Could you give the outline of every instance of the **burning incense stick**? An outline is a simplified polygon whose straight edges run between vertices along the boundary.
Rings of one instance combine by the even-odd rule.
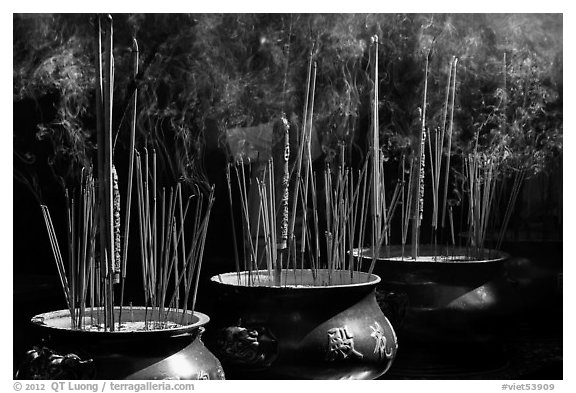
[[[42,204],[41,208],[55,259],[58,273],[70,314],[72,328],[83,329],[87,297],[89,292],[93,293],[94,288],[89,290],[90,283],[94,281],[90,279],[94,268],[94,260],[93,255],[96,233],[96,224],[94,183],[91,168],[82,171],[82,175],[79,192],[77,197],[79,202],[75,203],[75,197],[67,207],[68,226],[67,235],[67,242],[69,247],[68,260],[68,273],[66,270],[54,228],[48,208]],[[94,302],[94,294],[90,300]]]
[[[236,226],[235,222],[233,205],[231,180],[230,173],[230,163],[228,163],[226,167],[226,175],[228,190],[229,205],[232,225],[232,230],[234,253],[235,263],[237,274],[238,284],[240,284],[240,264],[238,252],[238,248],[236,234]]]
[[[121,266],[121,256],[120,251],[121,247],[120,232],[120,195],[118,183],[118,178],[116,170],[114,166],[112,167],[113,187],[113,225],[114,247],[114,283],[116,284],[120,282]]]
[[[424,85],[423,103],[421,113],[421,129],[416,150],[418,181],[414,183],[413,196],[413,203],[415,208],[412,219],[412,258],[417,259],[418,255],[420,228],[423,212],[424,184],[425,164],[425,151],[426,129],[426,113],[427,101],[428,79],[428,65],[430,52],[428,52],[426,59]]]
[[[133,94],[133,98],[131,102],[131,110],[130,135],[129,150],[128,177],[126,197],[126,204],[124,224],[124,246],[122,252],[121,281],[119,324],[121,324],[122,316],[122,306],[124,302],[124,292],[127,269],[127,259],[130,229],[130,219],[132,196],[134,161],[135,140],[137,116],[137,102],[138,90],[136,86]],[[132,75],[135,82],[138,72],[138,67],[139,55],[138,44],[134,37],[132,48]]]
[[[44,205],[41,205],[41,207],[45,222],[47,228],[52,249],[54,255],[58,273],[60,281],[65,297],[68,307],[70,311],[71,319],[74,315],[74,306],[70,291],[62,257],[52,222],[48,208]]]
[[[302,150],[303,149],[304,160],[302,164],[304,167],[303,187],[300,191],[303,198],[302,204],[303,220],[304,229],[302,233],[301,249],[300,250],[303,264],[304,251],[306,242],[305,239],[305,230],[308,224],[307,220],[308,196],[310,177],[312,170],[311,138],[312,136],[315,95],[317,70],[317,64],[314,63],[310,89],[310,105],[307,114],[308,118],[306,122],[307,130],[304,135]],[[299,198],[295,196],[297,200]]]
[[[374,263],[380,251],[374,248],[380,241],[381,235],[381,224],[380,183],[381,179],[380,170],[380,155],[378,107],[379,107],[378,87],[379,83],[378,72],[378,36],[374,35],[371,40],[374,45],[374,64],[373,69],[374,81],[372,109],[372,136],[371,140],[372,160],[372,186],[371,190],[372,196],[372,203],[371,207],[372,217],[372,239],[373,263]]]
[[[312,260],[312,269],[314,270],[313,275],[315,281],[317,274],[317,269],[320,265],[320,230],[318,213],[317,188],[317,177],[315,172],[312,179],[312,200],[313,212],[314,228],[315,246],[315,250],[314,257]]]
[[[404,210],[403,224],[402,245],[402,257],[403,259],[405,254],[404,252],[407,239],[408,229],[410,220],[412,216],[413,202],[412,193],[412,189],[414,181],[414,174],[415,170],[414,159],[411,159],[408,177],[407,191],[405,193],[403,189],[403,207],[406,206]],[[405,183],[404,178],[404,168],[403,170],[403,178],[402,182]],[[403,162],[403,168],[404,166],[404,160]]]
[[[184,225],[186,214],[182,206],[182,188],[179,183],[178,192],[178,199],[179,201],[178,206],[178,210],[180,221],[180,227],[179,238],[181,246],[181,255],[182,263],[184,264],[186,260],[185,240]],[[176,292],[176,304],[179,304],[180,300],[180,290],[178,282],[176,280],[175,284]],[[176,262],[175,267],[175,277],[179,276],[178,268],[178,264]],[[187,282],[183,283],[186,287]],[[186,208],[187,212],[188,205]]]
[[[505,212],[505,216],[501,225],[496,248],[500,249],[505,237],[511,216],[523,183],[526,174],[526,170],[520,170],[515,172],[513,185]]]
[[[115,254],[114,250],[113,205],[112,142],[112,112],[114,83],[113,78],[114,70],[114,65],[112,49],[113,45],[113,34],[112,19],[109,15],[106,21],[104,48],[104,87],[103,91],[104,109],[104,133],[102,149],[104,150],[103,156],[104,160],[103,172],[99,176],[104,191],[102,202],[104,205],[104,226],[100,231],[104,231],[106,248],[105,257],[107,268],[107,289],[108,313],[107,318],[109,330],[114,331],[114,316],[113,309],[114,305],[113,298],[114,260]]]
[[[448,78],[446,86],[446,91],[444,103],[441,131],[436,145],[435,164],[435,177],[433,182],[434,186],[433,188],[434,192],[434,204],[433,225],[436,230],[438,227],[439,200],[440,184],[440,176],[442,168],[442,153],[444,148],[444,144],[448,114],[448,109],[450,94],[450,90],[452,78],[452,71],[455,60],[454,55],[449,63],[448,72]],[[443,206],[442,217],[444,217],[444,210],[445,206]],[[442,229],[444,226],[444,219],[442,219]],[[450,147],[447,153],[450,156]]]
[[[295,222],[300,190],[300,179],[305,151],[308,158],[309,152],[308,146],[310,142],[309,133],[312,129],[309,123],[309,114],[310,110],[314,105],[314,90],[317,70],[317,66],[313,59],[313,53],[311,49],[310,53],[306,89],[301,135],[299,142],[299,147],[298,152],[292,173],[294,174],[293,187],[293,200],[291,208],[291,216],[289,221],[288,234],[287,233],[289,243],[295,243],[294,232]],[[295,254],[291,253],[292,248],[288,247],[289,260],[291,254],[295,259]],[[304,165],[308,168],[308,163],[305,161]]]
[[[365,236],[365,232],[367,224],[368,210],[367,206],[369,202],[370,194],[370,190],[372,186],[372,176],[369,175],[367,170],[363,171],[364,175],[360,177],[362,184],[362,192],[361,196],[362,204],[360,211],[360,221],[358,246],[359,246],[361,250],[364,246]],[[361,271],[363,258],[359,258],[359,262],[357,266],[359,271],[360,269]],[[365,166],[367,167],[368,163],[370,160],[370,150],[366,158]],[[374,253],[374,249],[371,247],[370,252]]]
[[[279,209],[274,211],[276,217],[277,237],[278,241],[276,246],[278,250],[279,258],[276,267],[275,275],[276,285],[280,285],[283,262],[286,256],[288,235],[288,213],[289,183],[290,179],[289,170],[290,144],[289,139],[289,125],[287,120],[283,114],[275,125],[274,132],[275,147],[273,150],[273,157],[275,164],[275,172],[274,176],[279,185],[275,185],[277,191],[273,196]]]
[[[69,256],[68,261],[68,265],[70,277],[70,294],[73,307],[72,310],[72,318],[75,324],[76,317],[74,304],[76,299],[75,292],[76,285],[75,282],[76,281],[75,266],[73,262],[74,252],[74,225],[73,212],[74,210],[71,204],[68,190],[66,188],[65,193],[66,200],[67,218],[67,224],[68,252]]]
[[[183,207],[182,184],[178,183],[175,188],[170,186],[169,193],[163,186],[160,197],[160,226],[154,218],[157,208],[157,196],[155,162],[155,155],[152,151],[152,170],[141,163],[141,154],[136,150],[135,155],[137,195],[139,218],[139,228],[142,263],[142,276],[146,307],[150,307],[152,311],[146,313],[145,322],[146,328],[162,328],[166,323],[169,310],[175,308],[187,310],[191,301],[191,310],[194,311],[200,272],[209,217],[214,198],[213,186],[208,197],[208,205],[205,207],[205,197],[196,184],[197,193],[192,223],[193,235],[189,250],[185,250],[185,231],[188,208],[193,196],[189,197],[185,208]],[[182,285],[184,289],[184,297],[182,303],[180,293]],[[187,313],[182,313],[182,324]],[[168,296],[169,289],[172,288],[172,295]],[[145,152],[145,160],[150,160]]]
[[[105,160],[103,147],[105,143],[104,138],[104,82],[103,69],[102,46],[102,34],[101,17],[98,16],[95,23],[96,28],[95,32],[96,36],[96,69],[97,73],[95,91],[96,89],[96,101],[95,105],[96,111],[96,124],[97,144],[99,147],[97,153],[98,170],[97,172],[100,183],[104,177]],[[100,212],[99,216],[100,254],[100,261],[98,261],[98,273],[99,277],[106,277],[106,270],[105,257],[107,250],[106,244],[107,240],[106,233],[104,229],[106,227],[105,214],[106,208],[102,205],[99,210]],[[105,190],[102,182],[99,186],[99,203],[105,200]],[[100,305],[100,296],[108,292],[100,293],[100,278],[97,281],[97,296]],[[108,304],[107,299],[105,301],[105,308]],[[105,320],[105,326],[108,326]]]
[[[457,65],[458,59],[453,57],[453,67],[452,94],[451,105],[450,120],[448,132],[447,159],[445,175],[443,203],[442,206],[442,228],[444,228],[446,207],[447,202],[448,182],[450,170],[450,164],[451,150],[453,127],[454,109],[455,97],[456,77]]]

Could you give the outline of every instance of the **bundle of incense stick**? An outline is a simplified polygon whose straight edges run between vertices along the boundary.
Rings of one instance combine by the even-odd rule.
[[[259,279],[259,275],[252,276],[252,271],[265,267],[270,274],[274,270],[274,283],[280,285],[283,265],[296,267],[296,238],[294,232],[298,202],[301,196],[306,207],[311,179],[311,149],[310,145],[313,113],[316,69],[311,50],[308,72],[302,131],[295,164],[289,173],[288,168],[290,151],[289,144],[289,125],[283,114],[273,127],[275,142],[272,147],[272,159],[266,164],[249,162],[245,166],[243,161],[227,165],[227,176],[230,211],[233,212],[234,205],[232,187],[231,167],[234,166],[236,184],[239,191],[242,228],[244,242],[243,253],[243,263],[241,267],[238,251],[234,216],[232,213],[232,225],[236,268],[239,282],[241,269],[247,276],[246,282],[253,283],[252,278]],[[291,180],[293,185],[293,205],[289,206],[289,186]],[[301,243],[301,263],[306,242],[305,233],[303,233]],[[303,209],[303,220],[307,223],[307,211]],[[319,219],[315,215],[316,227]]]
[[[370,142],[370,151],[366,160],[371,162],[371,176],[369,188],[371,195],[372,237],[371,241],[372,261],[369,271],[371,273],[383,245],[389,250],[388,246],[391,233],[391,229],[390,225],[403,191],[402,183],[398,182],[395,186],[390,202],[387,202],[386,184],[383,155],[380,145],[379,131],[380,127],[379,120],[379,87],[378,64],[378,36],[374,35],[371,40],[374,45],[374,62],[372,66],[373,72],[374,84],[372,106],[372,130]]]
[[[188,197],[184,203],[181,182],[167,190],[164,186],[160,192],[157,187],[156,153],[154,149],[150,155],[145,148],[143,154],[135,151],[136,193],[138,209],[142,279],[146,308],[151,307],[145,318],[145,325],[155,329],[166,327],[168,312],[172,309],[181,309],[183,321],[186,310],[194,311],[210,213],[214,200],[214,187],[207,194],[196,184],[194,194]],[[186,239],[191,239],[186,235],[185,228],[191,222],[192,236],[190,244],[187,249]],[[189,218],[188,211],[192,211]]]
[[[99,202],[101,206],[99,216],[100,254],[100,266],[99,273],[100,277],[106,284],[102,291],[104,300],[104,320],[105,328],[111,331],[115,331],[114,320],[114,293],[113,289],[114,279],[118,273],[114,270],[116,265],[114,260],[116,255],[114,236],[114,214],[113,209],[114,203],[112,158],[112,115],[114,80],[114,63],[112,51],[113,45],[113,29],[111,16],[105,17],[103,33],[101,17],[98,15],[96,23],[96,68],[97,72],[96,83],[96,128],[98,148],[98,160]],[[104,35],[104,56],[102,56],[102,39]]]
[[[259,238],[253,239],[252,235],[253,231],[252,226],[253,220],[250,219],[249,198],[248,197],[252,182],[252,162],[250,161],[245,165],[242,159],[238,162],[234,163],[228,163],[227,168],[227,179],[230,210],[232,217],[232,228],[235,253],[235,262],[238,274],[238,283],[240,283],[240,271],[242,271],[248,276],[245,282],[252,283],[252,270],[258,270],[258,253],[259,249],[256,242]],[[240,264],[240,256],[237,252],[238,248],[235,223],[233,212],[234,208],[233,188],[238,189],[242,229],[242,264]],[[258,203],[256,226],[256,234],[260,232],[259,226],[261,218],[261,202]],[[231,167],[233,167],[235,176],[233,180],[231,173]],[[236,187],[232,186],[236,183]]]
[[[278,208],[274,209],[276,217],[277,242],[276,246],[278,251],[278,262],[276,263],[275,276],[276,285],[280,285],[282,267],[287,259],[288,223],[289,180],[290,182],[289,169],[290,146],[289,139],[289,124],[284,114],[282,114],[279,120],[274,123],[273,131],[274,143],[272,150],[272,156],[276,163],[274,167],[275,173],[274,172],[275,179],[278,183],[273,185],[277,191],[273,194]]]
[[[317,190],[317,177],[314,172],[310,177],[310,197],[315,214],[313,220],[302,222],[302,235],[306,240],[302,258],[306,260],[291,269],[296,277],[302,278],[304,270],[311,268],[313,272],[313,277],[317,277],[317,269],[322,268],[328,269],[329,273],[327,285],[331,284],[331,273],[338,271],[350,271],[350,277],[354,278],[354,272],[360,270],[361,264],[357,263],[352,252],[353,246],[362,242],[367,222],[367,209],[360,209],[360,205],[366,206],[370,201],[368,167],[367,161],[355,177],[352,171],[342,164],[334,174],[328,166],[323,173],[326,207],[327,225],[324,234],[326,241],[326,250],[320,250],[320,236],[317,211],[319,204]],[[241,210],[242,231],[245,244],[242,273],[240,273],[241,261],[238,253],[235,254],[240,283],[240,274],[246,275],[242,281],[250,285],[279,285],[274,277],[279,263],[277,228],[278,216],[282,211],[277,205],[274,195],[279,195],[275,190],[275,173],[273,160],[269,160],[259,176],[254,177],[258,193],[258,198],[256,220],[250,219],[248,191],[252,183],[245,180],[251,178],[251,165],[246,169],[242,162],[228,165],[227,174],[231,209],[235,204],[232,198],[234,183],[237,185]],[[254,274],[256,270],[266,270],[269,278],[264,284],[261,280],[261,274]],[[299,193],[297,208],[303,208],[306,203],[303,193]],[[232,166],[235,173],[236,182],[232,182]],[[304,189],[304,178],[300,178],[301,189]],[[289,269],[283,269],[286,275]]]
[[[497,243],[496,248],[500,249],[504,240],[511,216],[518,198],[524,179],[526,175],[526,170],[522,169],[515,171],[514,178],[504,216],[503,220],[500,225],[500,229]]]
[[[130,219],[132,200],[133,174],[134,170],[134,159],[137,110],[137,99],[138,91],[137,87],[134,91],[131,103],[130,135],[128,173],[128,178],[126,198],[126,204],[124,224],[124,246],[122,251],[121,270],[121,282],[120,305],[124,305],[124,297],[127,266],[128,246],[130,235]],[[132,54],[132,76],[135,80],[138,74],[139,51],[136,39],[133,39]],[[122,307],[119,313],[119,321],[122,322]]]
[[[353,278],[354,272],[361,269],[361,264],[355,262],[354,253],[350,252],[356,244],[362,244],[366,227],[368,209],[359,209],[360,203],[366,207],[370,197],[368,183],[368,161],[366,161],[356,178],[351,170],[344,165],[342,157],[340,166],[333,182],[330,167],[324,170],[326,214],[326,241],[325,266],[329,272],[329,282],[330,284],[331,273],[336,270],[346,270],[350,272],[350,277]],[[317,255],[315,259],[321,262],[321,256]],[[316,193],[311,197],[316,200]],[[340,155],[343,157],[343,147]],[[317,265],[322,266],[318,261]]]
[[[392,228],[391,223],[396,213],[398,205],[403,203],[405,194],[403,181],[399,179],[396,183],[391,196],[386,194],[386,188],[384,185],[384,159],[380,159],[379,162],[380,167],[378,171],[380,188],[378,191],[379,195],[379,207],[378,209],[380,213],[376,223],[378,225],[377,229],[379,236],[373,236],[371,249],[372,251],[372,260],[368,272],[372,274],[377,258],[384,252],[389,254],[389,240],[392,234]],[[404,231],[403,235],[403,239],[405,239]],[[407,204],[410,208],[410,203]]]
[[[68,257],[67,269],[64,263],[63,258],[48,207],[42,204],[41,207],[57,267],[58,274],[70,313],[71,328],[83,329],[88,321],[90,326],[95,325],[100,326],[101,313],[97,312],[97,321],[94,316],[94,311],[106,303],[106,299],[101,296],[105,294],[104,287],[106,283],[98,279],[100,261],[95,259],[96,237],[99,211],[97,201],[96,187],[91,168],[83,168],[82,173],[79,193],[66,192],[68,226],[67,231]],[[91,304],[90,319],[86,318],[86,304]]]
[[[263,235],[262,237],[257,229],[257,240],[264,239],[264,255],[266,262],[266,268],[271,279],[273,272],[275,277],[274,281],[276,286],[280,284],[281,272],[282,267],[278,257],[277,246],[277,217],[274,166],[273,161],[271,158],[264,170],[262,179],[256,178],[258,190],[259,204],[258,215],[260,219],[257,224],[257,228],[261,228]]]
[[[270,284],[277,281],[275,275],[278,256],[278,224],[281,220],[280,215],[284,213],[276,209],[275,174],[273,159],[269,159],[265,164],[249,161],[246,165],[243,160],[227,164],[227,174],[229,201],[231,214],[235,205],[233,195],[237,194],[232,189],[238,189],[241,217],[243,246],[242,259],[242,265],[240,261],[240,256],[236,249],[237,245],[236,228],[232,227],[235,252],[235,263],[237,268],[239,284],[241,279],[240,272],[244,271],[245,281],[249,286],[260,282],[260,275],[252,272],[259,270],[267,270]],[[235,175],[233,180],[231,175],[232,167]],[[232,215],[233,226],[235,221]]]
[[[384,184],[380,146],[379,137],[379,93],[378,60],[378,36],[374,35],[371,40],[374,45],[374,57],[373,74],[374,82],[372,108],[372,136],[370,142],[371,158],[372,162],[371,169],[371,193],[372,233],[372,269],[380,251],[380,245],[382,241],[383,233],[382,234],[383,210],[386,206],[382,204],[381,195]]]
[[[452,94],[451,103],[450,124],[448,130],[448,143],[447,150],[446,167],[444,183],[444,192],[442,208],[442,228],[444,228],[445,220],[445,216],[447,200],[448,186],[450,170],[451,144],[452,140],[453,128],[454,120],[453,122],[454,112],[455,94],[456,84],[457,58],[453,58],[450,68],[449,75],[449,81],[448,86],[450,83],[450,77],[452,77]],[[446,107],[445,113],[447,113],[447,108],[448,98],[449,92],[447,92],[446,104],[445,109]],[[452,74],[452,68],[453,70],[453,77]]]
[[[468,182],[469,210],[468,218],[469,232],[469,245],[472,249],[472,253],[478,253],[483,249],[486,236],[486,232],[494,195],[496,177],[495,176],[495,166],[494,161],[478,154],[472,154],[465,158],[466,178]]]
[[[127,271],[129,228],[133,179],[136,183],[138,206],[145,306],[151,308],[145,322],[146,328],[161,328],[166,326],[166,318],[171,308],[182,308],[182,321],[189,310],[194,311],[210,213],[214,200],[214,187],[207,191],[195,184],[195,194],[188,198],[184,207],[181,184],[161,192],[157,191],[156,154],[152,150],[151,159],[146,148],[143,156],[135,150],[136,106],[136,89],[133,97],[127,199],[123,249],[120,240],[120,195],[117,174],[113,165],[112,132],[112,113],[114,82],[114,62],[112,54],[113,35],[112,18],[97,16],[95,25],[96,51],[96,128],[98,148],[98,179],[95,181],[92,168],[83,168],[81,177],[79,194],[66,192],[68,261],[66,269],[49,212],[45,205],[42,209],[57,267],[58,273],[70,314],[72,328],[112,331],[123,329],[122,318],[124,287]],[[118,315],[115,311],[114,284],[122,283]],[[133,45],[133,77],[138,73],[138,48],[135,39]],[[184,228],[192,222],[192,238],[188,249]],[[91,305],[88,318],[86,305]],[[187,220],[189,207],[193,210]],[[95,250],[99,242],[99,256]]]
[[[146,299],[146,305],[151,307],[145,323],[146,328],[157,329],[165,327],[169,309],[182,309],[182,322],[187,310],[194,311],[210,213],[214,199],[213,186],[207,195],[197,187],[194,195],[188,198],[184,208],[181,184],[170,190],[170,197],[166,198],[164,188],[160,198],[162,212],[158,227],[152,215],[150,199],[156,199],[149,194],[147,202],[139,154],[137,154],[136,167],[138,207],[139,211],[144,290]],[[70,313],[71,327],[77,329],[112,330],[108,323],[107,276],[101,274],[105,261],[96,258],[96,247],[100,213],[95,184],[91,168],[83,170],[79,195],[66,193],[68,226],[67,235],[68,251],[68,263],[66,268],[49,211],[45,205],[41,206],[56,264],[59,277]],[[186,247],[184,229],[191,221],[193,233],[190,245]],[[119,318],[114,329],[121,330],[122,326]],[[191,217],[187,220],[189,210],[193,210]],[[166,296],[172,290],[171,298]]]
[[[369,216],[371,211],[368,207],[373,200],[372,173],[369,169],[371,161],[370,156],[365,160],[361,169],[355,174],[353,170],[345,165],[344,144],[340,147],[340,165],[335,172],[328,164],[323,173],[323,195],[318,195],[316,191],[317,185],[316,174],[312,176],[311,189],[312,206],[315,213],[320,204],[318,200],[320,196],[324,200],[326,227],[324,233],[325,249],[320,250],[320,235],[316,213],[313,227],[303,220],[302,232],[308,242],[304,253],[308,258],[313,272],[320,268],[328,269],[328,286],[334,272],[349,271],[351,280],[354,276],[354,272],[363,270],[362,262],[363,258],[369,257],[373,258],[367,273],[372,273],[376,257],[373,251],[381,248],[389,235],[390,223],[401,201],[402,187],[400,183],[397,184],[390,199],[383,189],[378,190],[381,205],[382,219],[380,223],[381,235],[378,240],[379,244],[374,244],[375,235],[370,239],[366,239],[366,231],[370,225]],[[356,248],[362,248],[367,240],[371,243],[370,254],[362,252],[351,252]],[[381,160],[378,176],[382,176],[383,170],[383,160]],[[298,202],[304,206],[305,200],[301,194]],[[305,268],[301,265],[301,271]]]
[[[440,190],[440,181],[442,169],[442,157],[444,146],[448,116],[449,101],[451,89],[452,75],[452,70],[455,69],[457,61],[454,56],[449,63],[448,76],[448,80],[446,86],[446,92],[443,111],[441,128],[432,129],[428,139],[429,154],[430,160],[430,167],[433,209],[432,220],[432,237],[435,245],[437,242],[437,238],[438,222],[440,206],[439,196]],[[450,131],[448,135],[449,140],[448,155],[450,155],[451,140],[452,134],[454,108],[452,100],[452,107],[450,119]],[[446,181],[444,191],[447,197],[447,183]],[[448,168],[445,175],[445,180],[448,181]],[[442,213],[444,218],[446,206],[443,207]],[[454,99],[454,89],[452,89],[452,96]]]
[[[471,258],[482,258],[488,230],[495,222],[493,215],[498,185],[503,179],[500,172],[500,162],[495,154],[479,153],[479,130],[476,131],[472,153],[462,156],[462,193],[467,195],[467,204],[460,204],[462,211],[461,217],[467,216],[466,224],[460,224],[460,229],[467,233],[467,256]],[[432,181],[432,200],[433,204],[432,225],[432,239],[436,245],[438,222],[441,217],[441,228],[444,229],[447,215],[449,220],[450,242],[454,248],[456,244],[453,214],[453,204],[448,199],[448,187],[451,168],[451,147],[453,135],[456,86],[456,74],[458,58],[453,57],[449,64],[448,77],[443,113],[443,120],[440,128],[428,136],[428,150],[430,158],[430,170]],[[508,224],[515,201],[525,173],[524,171],[517,171],[501,226],[496,248],[500,248],[503,236]],[[445,164],[444,169],[444,187],[441,191],[442,155],[444,151],[445,138],[447,139]],[[413,184],[409,186],[413,193],[412,202],[416,203],[417,186]],[[407,220],[403,219],[403,246],[406,242]],[[422,144],[425,137],[425,113],[422,117]],[[416,179],[414,167],[416,163],[411,163],[410,180]],[[413,218],[418,213],[408,203],[407,210],[411,210]],[[422,171],[420,171],[419,183],[422,188]],[[440,194],[443,190],[443,200],[440,204]],[[424,95],[426,97],[427,84],[425,82]],[[422,191],[420,190],[418,199],[422,200]],[[404,211],[404,197],[401,198]],[[421,205],[418,209],[421,218]],[[413,237],[413,251],[415,246]]]
[[[413,199],[411,196],[412,185],[414,176],[414,160],[410,159],[410,165],[408,173],[408,182],[406,182],[406,157],[403,155],[402,160],[401,193],[402,215],[402,259],[405,255],[405,248],[407,241],[408,230],[411,217],[412,217],[412,203]]]
[[[415,153],[416,166],[417,170],[413,174],[415,178],[413,182],[412,196],[414,209],[412,213],[412,248],[411,255],[414,260],[418,258],[420,238],[420,228],[423,215],[424,195],[425,161],[426,120],[427,99],[428,79],[428,54],[426,58],[424,85],[423,104],[420,111],[421,117],[421,128],[418,139],[416,140]]]
[[[326,268],[330,271],[349,270],[351,275],[362,267],[351,251],[355,246],[364,244],[366,227],[372,223],[372,251],[383,243],[388,244],[390,221],[400,200],[402,186],[396,185],[389,209],[384,185],[384,169],[378,139],[378,117],[376,108],[373,124],[375,139],[369,157],[377,157],[373,162],[368,159],[357,175],[345,165],[344,145],[341,146],[339,169],[334,173],[329,166],[324,170],[323,181],[326,230],[321,235],[318,209],[321,204],[317,193],[319,177],[312,171],[311,138],[317,66],[310,51],[302,128],[295,163],[291,170],[292,194],[287,231],[288,249],[288,259],[286,267],[291,267],[295,274],[311,267],[315,278],[318,268]],[[287,156],[281,160],[275,155],[276,162],[270,160],[263,170],[257,169],[262,165],[250,163],[246,165],[242,162],[228,165],[227,173],[229,204],[231,212],[236,204],[233,198],[233,183],[237,184],[239,199],[244,245],[242,258],[237,251],[237,241],[234,215],[232,215],[233,235],[235,246],[235,260],[239,283],[242,269],[247,277],[246,282],[255,285],[260,276],[252,273],[258,269],[268,270],[269,275],[283,269],[281,248],[273,246],[279,241],[277,233],[284,233],[284,229],[278,227],[286,213],[286,187],[280,192],[274,190],[277,184],[288,185],[285,181]],[[297,239],[294,228],[300,211],[301,232]],[[257,187],[257,203],[252,202],[250,189]],[[375,108],[378,102],[377,84],[375,84]],[[283,168],[282,180],[278,179],[278,168]],[[309,201],[312,206],[312,217],[308,217]],[[372,211],[372,222],[368,218],[368,211]],[[276,273],[275,285],[281,283]],[[236,182],[231,175],[233,166]],[[327,247],[320,249],[323,242]]]
[[[297,155],[296,160],[292,169],[290,179],[293,185],[292,194],[292,201],[288,231],[288,259],[292,261],[292,266],[296,268],[296,253],[297,255],[296,244],[297,240],[294,233],[297,211],[300,198],[303,198],[302,220],[305,226],[308,220],[307,213],[307,204],[309,187],[311,182],[312,161],[311,158],[311,142],[312,126],[317,70],[317,64],[313,60],[313,53],[311,48],[310,53],[302,126]],[[306,238],[303,231],[300,243],[301,266],[303,263],[304,251],[306,248]],[[304,174],[303,181],[300,181],[301,177],[302,169],[304,169]]]

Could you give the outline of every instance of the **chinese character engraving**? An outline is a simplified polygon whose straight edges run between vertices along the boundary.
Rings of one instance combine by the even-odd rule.
[[[379,323],[375,320],[375,326],[369,326],[372,330],[371,336],[376,340],[375,344],[374,353],[377,353],[380,359],[385,356],[387,359],[391,359],[393,355],[393,351],[392,348],[387,349],[387,340],[384,333],[383,329]]]
[[[354,337],[352,333],[348,331],[347,327],[345,326],[340,328],[333,328],[328,330],[328,351],[326,359],[330,361],[333,361],[337,359],[345,359],[354,356],[362,360],[363,355],[354,348]]]

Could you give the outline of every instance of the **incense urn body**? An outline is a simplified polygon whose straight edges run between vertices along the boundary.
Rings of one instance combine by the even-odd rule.
[[[498,312],[500,299],[497,288],[492,285],[492,281],[498,276],[503,264],[509,258],[506,254],[498,251],[485,249],[472,251],[465,248],[450,248],[446,250],[440,247],[421,246],[416,260],[409,255],[410,249],[407,245],[403,253],[401,246],[382,248],[374,266],[374,272],[383,278],[378,286],[377,293],[379,302],[389,309],[393,320],[397,321],[397,330],[402,336],[411,340],[465,342],[487,340],[490,336],[488,326],[491,322],[490,318]],[[372,260],[372,251],[366,248],[362,254],[367,263]]]
[[[139,330],[126,328],[115,331],[100,331],[96,328],[70,329],[70,310],[61,310],[38,315],[32,319],[33,325],[38,329],[43,341],[42,345],[30,350],[15,376],[20,379],[86,379],[181,380],[212,379],[224,379],[224,372],[219,361],[204,345],[201,339],[205,325],[210,320],[207,315],[199,313],[168,311],[166,319],[168,323],[161,327],[155,326],[153,321],[145,322],[145,318],[150,318],[151,310],[135,306],[130,312],[125,307],[123,320],[127,325],[141,326]],[[94,315],[88,308],[85,318],[86,326],[94,323]],[[118,308],[114,317],[118,318]]]
[[[406,246],[404,251],[399,247],[382,247],[374,265],[374,272],[383,278],[377,287],[377,300],[390,317],[403,344],[403,351],[397,363],[396,372],[411,370],[421,374],[430,369],[431,375],[460,371],[485,370],[500,367],[505,360],[501,342],[503,316],[509,314],[502,275],[503,266],[509,258],[505,253],[493,250],[473,250],[464,248],[421,246],[416,260],[410,256],[410,247]],[[371,263],[373,252],[365,248],[362,253],[366,263]]]
[[[442,247],[421,246],[416,261],[409,255],[407,246],[403,255],[401,247],[382,248],[374,266],[374,272],[382,278],[377,290],[379,299],[384,307],[390,307],[392,318],[398,321],[397,331],[412,339],[427,341],[435,340],[458,341],[483,340],[489,337],[488,325],[490,317],[498,312],[500,300],[497,289],[491,285],[491,281],[497,276],[508,256],[501,252],[493,250],[473,250],[462,248],[451,248],[445,251]],[[372,252],[366,249],[363,254],[367,264],[372,261]]]
[[[234,378],[354,379],[373,379],[382,375],[390,368],[399,347],[393,327],[376,302],[375,287],[380,280],[378,276],[359,272],[316,270],[289,270],[282,272],[281,286],[273,285],[273,279],[267,271],[258,271],[222,274],[212,278],[215,296],[214,329],[207,343],[222,362],[228,375]]]

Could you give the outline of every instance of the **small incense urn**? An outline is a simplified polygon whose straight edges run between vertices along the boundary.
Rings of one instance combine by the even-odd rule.
[[[376,302],[375,289],[380,280],[379,276],[355,271],[318,269],[314,270],[282,270],[281,286],[274,285],[274,272],[258,271],[222,274],[212,277],[213,291],[215,297],[214,328],[207,340],[207,345],[221,360],[229,378],[336,379],[374,379],[384,374],[392,365],[398,349],[398,343],[392,326]]]

